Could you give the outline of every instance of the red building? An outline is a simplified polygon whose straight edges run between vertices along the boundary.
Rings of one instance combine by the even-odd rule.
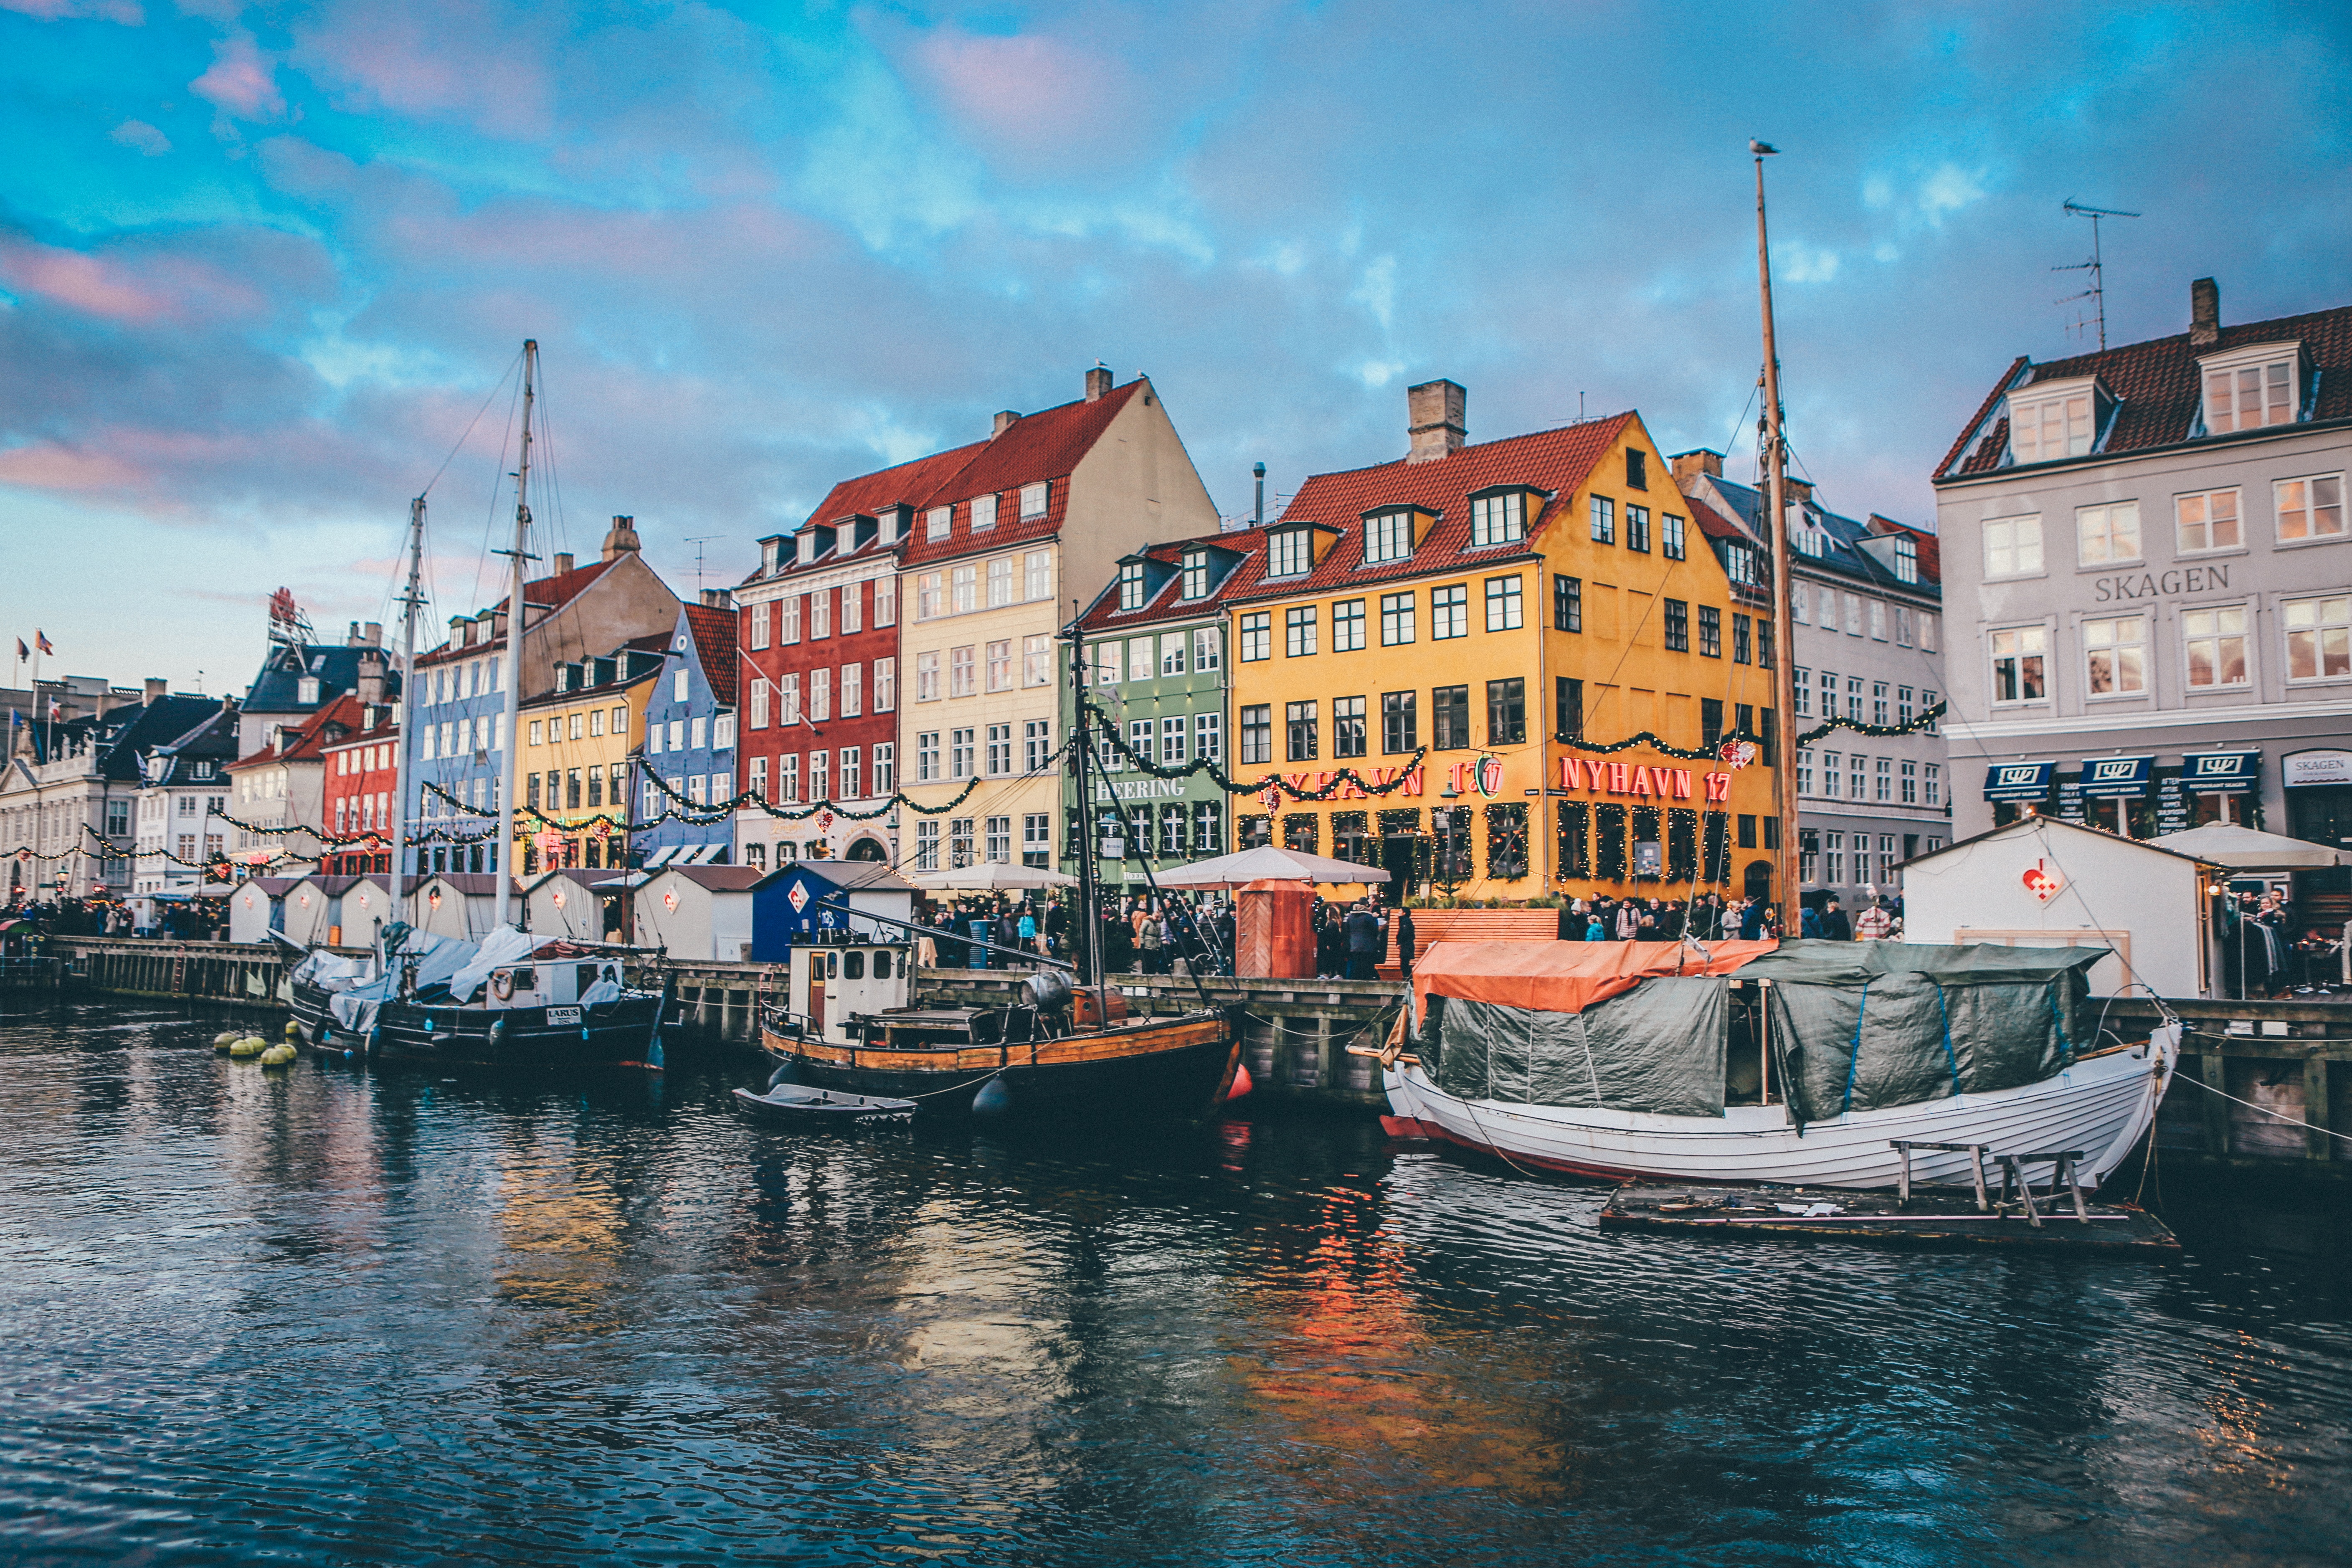
[[[377,836],[373,841],[331,851],[320,865],[321,871],[339,874],[386,873],[390,868],[392,818],[397,800],[395,769],[398,730],[392,706],[353,704],[361,727],[323,747],[325,764],[322,797],[322,827],[333,837],[364,832]]]

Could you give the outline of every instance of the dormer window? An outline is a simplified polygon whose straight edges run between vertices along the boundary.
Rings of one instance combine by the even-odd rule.
[[[1898,581],[1906,584],[1916,584],[1918,581],[1917,553],[1916,542],[1907,536],[1897,536],[1893,543],[1894,574]]]
[[[817,544],[815,531],[812,529],[803,530],[798,538],[797,560],[800,564],[809,564],[816,559]]]
[[[930,541],[941,541],[950,537],[952,514],[952,508],[949,506],[940,506],[929,509],[926,519],[926,540]]]
[[[1140,562],[1127,562],[1120,565],[1118,578],[1118,608],[1122,611],[1135,611],[1143,607],[1146,597],[1144,568]]]
[[[1368,565],[1406,559],[1412,552],[1413,544],[1413,514],[1409,509],[1370,514],[1365,519],[1365,542],[1364,561]]]
[[[2223,355],[2210,355],[2200,358],[2203,420],[2207,435],[2220,435],[2296,421],[2300,403],[2302,348],[2299,342],[2252,345]]]
[[[1526,535],[1526,518],[1529,509],[1528,493],[1525,489],[1515,488],[1476,494],[1471,497],[1471,547],[1475,548],[1523,541]]]
[[[970,518],[971,529],[976,531],[992,529],[996,525],[998,496],[992,493],[973,498],[970,503]]]
[[[782,542],[776,538],[761,542],[761,574],[772,574],[780,569]]]
[[[1021,520],[1025,521],[1044,518],[1048,511],[1049,484],[1042,481],[1024,486],[1021,491]]]
[[[1206,550],[1187,550],[1181,557],[1181,597],[1186,600],[1198,600],[1207,596],[1210,590],[1209,558]]]
[[[321,700],[321,683],[318,677],[305,675],[298,680],[298,702],[306,706],[317,705]]]
[[[2095,376],[2037,384],[2009,395],[2011,461],[2021,465],[2089,455],[2095,447],[2105,413],[2115,401]]]
[[[1269,536],[1267,576],[1276,578],[1303,575],[1310,570],[1312,563],[1311,535],[1308,529],[1297,528],[1274,533]]]

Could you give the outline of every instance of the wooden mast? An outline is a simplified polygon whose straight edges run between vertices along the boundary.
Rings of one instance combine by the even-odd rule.
[[[1790,563],[1786,512],[1785,447],[1768,240],[1763,170],[1764,158],[1778,153],[1770,144],[1752,140],[1757,195],[1757,239],[1764,360],[1763,377],[1767,433],[1763,455],[1767,463],[1774,640],[1773,672],[1777,713],[1775,797],[1780,823],[1779,844],[1774,861],[1782,939],[1795,938],[1801,931],[1799,879],[1797,772]]]
[[[1079,942],[1076,984],[1096,991],[1096,1024],[1098,1028],[1108,1022],[1108,996],[1101,945],[1102,931],[1097,907],[1097,892],[1095,857],[1096,816],[1088,793],[1087,762],[1091,749],[1087,710],[1088,673],[1084,656],[1083,605],[1075,604],[1069,637],[1071,677],[1074,688],[1074,707],[1068,743],[1077,801],[1075,829],[1077,837],[1079,898],[1073,926]]]
[[[498,829],[494,928],[509,924],[510,892],[520,875],[520,858],[513,829],[518,811],[519,706],[525,621],[524,598],[530,512],[528,495],[537,350],[536,340],[526,340],[523,351],[523,409],[513,545],[508,552],[510,573],[504,675],[503,732],[498,796],[493,805]]]
[[[404,900],[424,878],[405,880],[407,787],[411,777],[410,757],[413,737],[415,640],[416,617],[421,603],[421,540],[427,502],[421,495],[412,501],[408,575],[404,596],[403,637],[399,669],[401,687],[399,699],[393,710],[395,716],[395,785],[393,796],[395,805],[392,824],[391,884],[395,918],[405,919]]]

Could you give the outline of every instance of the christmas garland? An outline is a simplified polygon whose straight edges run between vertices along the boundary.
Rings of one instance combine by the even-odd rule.
[[[1181,767],[1169,767],[1156,763],[1134,750],[1120,732],[1117,723],[1089,700],[1084,702],[1084,712],[1101,722],[1104,734],[1129,764],[1151,776],[1171,781],[1206,772],[1212,782],[1227,794],[1255,795],[1274,788],[1295,800],[1322,802],[1337,798],[1355,798],[1339,792],[1350,782],[1362,795],[1386,796],[1402,788],[1412,773],[1421,766],[1429,748],[1417,748],[1410,761],[1401,765],[1397,777],[1382,783],[1367,782],[1352,768],[1343,768],[1331,774],[1324,787],[1312,791],[1298,789],[1276,773],[1249,784],[1231,779],[1213,758],[1202,756]]]
[[[1582,753],[1609,754],[1643,745],[1682,761],[1720,761],[1724,744],[1743,742],[1763,747],[1767,739],[1742,725],[1727,731],[1716,747],[1677,748],[1647,730],[1610,743],[1580,739],[1566,740],[1561,742]],[[1797,745],[1807,746],[1838,730],[1847,730],[1873,738],[1894,738],[1930,730],[1947,712],[1947,705],[1939,701],[1906,724],[1880,726],[1845,718],[1832,717],[1796,736]]]

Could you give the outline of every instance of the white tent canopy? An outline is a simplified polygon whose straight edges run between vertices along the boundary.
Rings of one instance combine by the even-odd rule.
[[[1300,880],[1321,884],[1384,883],[1392,879],[1385,869],[1270,846],[1261,846],[1237,853],[1203,860],[1157,875],[1156,881],[1163,888],[1236,888],[1258,880]]]
[[[2147,843],[2228,868],[2247,870],[2306,869],[2330,868],[2340,863],[2337,852],[2319,844],[2217,821],[2194,828],[2150,838]]]
[[[915,874],[908,879],[919,887],[929,889],[972,891],[1023,890],[1076,886],[1076,878],[1047,868],[997,862],[983,862],[971,866]],[[818,862],[815,868],[822,874],[824,862]]]

